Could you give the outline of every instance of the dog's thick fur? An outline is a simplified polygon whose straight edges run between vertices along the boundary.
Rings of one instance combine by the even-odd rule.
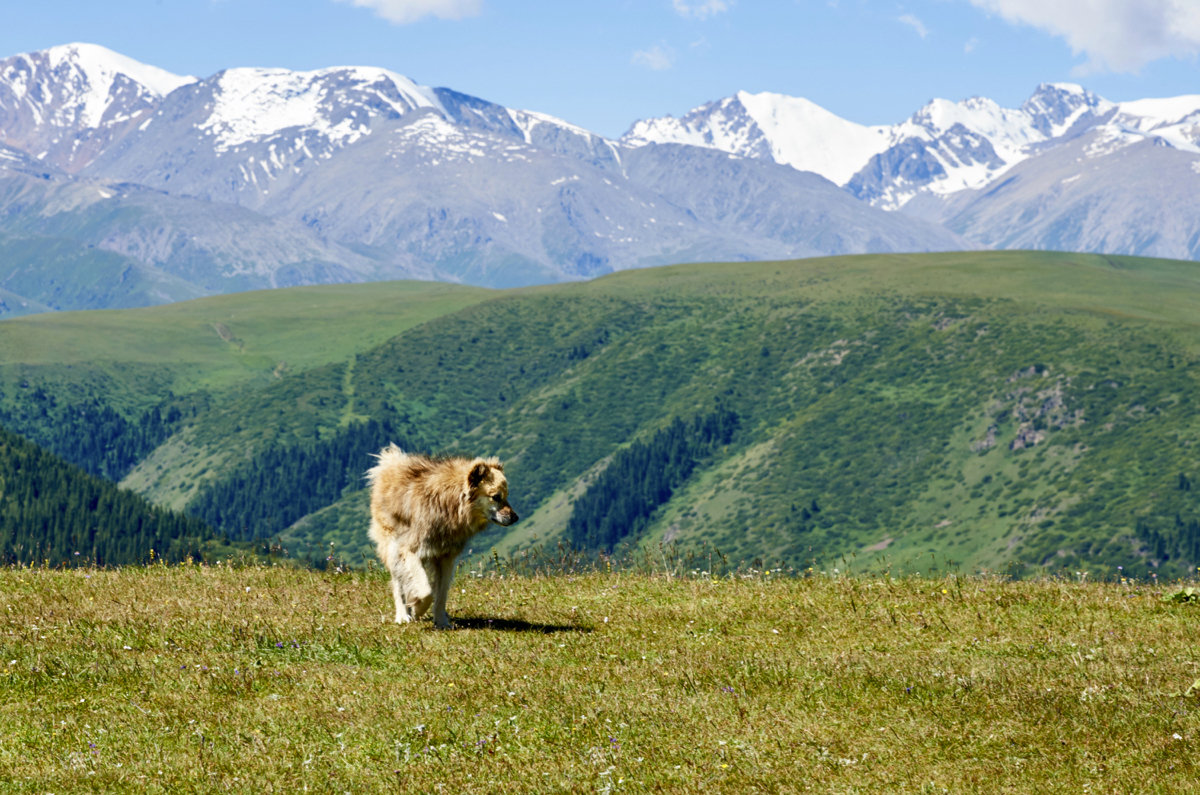
[[[507,501],[508,486],[501,462],[493,458],[433,458],[405,453],[393,443],[377,454],[378,464],[366,472],[371,488],[371,519],[368,536],[375,542],[380,559],[391,574],[391,584],[396,610],[395,622],[404,624],[419,618],[432,606],[434,625],[444,629],[452,626],[446,611],[446,601],[454,570],[454,563],[469,538],[484,529],[489,521],[505,526],[515,523],[519,518]]]

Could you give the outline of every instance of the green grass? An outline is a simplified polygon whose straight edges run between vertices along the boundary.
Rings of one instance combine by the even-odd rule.
[[[1193,603],[1164,603],[1162,586],[1048,580],[1016,583],[992,578],[784,578],[771,574],[731,577],[604,574],[534,577],[458,574],[450,606],[461,628],[439,633],[427,621],[405,627],[390,624],[387,582],[381,572],[319,572],[271,567],[152,567],[115,570],[0,569],[0,768],[9,791],[331,791],[466,792],[583,791],[762,792],[1191,792],[1200,776],[1200,707],[1193,684],[1200,675]]]
[[[443,283],[400,281],[374,284],[344,284],[239,293],[141,309],[51,313],[0,321],[0,364],[20,363],[26,368],[120,364],[124,366],[150,366],[171,373],[171,388],[180,393],[199,389],[222,390],[253,380],[262,380],[348,358],[428,320],[482,301],[495,293],[487,290]]]

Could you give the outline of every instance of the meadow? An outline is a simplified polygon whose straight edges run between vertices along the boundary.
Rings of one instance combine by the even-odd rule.
[[[1200,656],[1195,629],[1199,605],[1183,596],[1180,584],[1052,578],[1017,582],[1001,577],[743,571],[719,575],[686,567],[636,574],[618,571],[520,576],[502,569],[460,569],[449,606],[460,628],[435,632],[428,621],[403,627],[390,623],[386,577],[378,569],[320,571],[269,565],[184,565],[101,568],[8,567],[0,573],[0,789],[16,792],[121,791],[535,792],[1194,792],[1200,771],[1194,746],[1200,739]]]

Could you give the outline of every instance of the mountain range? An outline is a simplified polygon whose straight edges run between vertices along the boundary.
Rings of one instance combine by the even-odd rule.
[[[1113,103],[1073,84],[1042,84],[1019,109],[1004,108],[988,98],[974,97],[958,103],[935,98],[899,125],[867,127],[844,120],[804,99],[768,93],[741,93],[694,109],[680,118],[666,117],[636,122],[620,141],[631,146],[672,143],[706,147],[819,173],[873,206],[936,222],[979,247],[1037,249],[1135,254],[1192,259],[1200,256],[1200,95]]]
[[[1004,109],[988,99],[935,100],[900,125],[869,127],[852,123],[800,98],[742,92],[684,115],[637,122],[617,141],[544,114],[513,109],[373,67],[336,67],[308,72],[235,67],[205,78],[174,75],[92,44],[68,44],[0,61],[0,316],[50,310],[138,306],[253,288],[404,278],[431,279],[501,287],[590,278],[607,272],[674,262],[787,258],[832,254],[1018,247],[1118,252],[1187,258],[1200,256],[1200,213],[1195,212],[1200,158],[1200,96],[1112,104],[1074,85],[1043,85],[1020,109]]]

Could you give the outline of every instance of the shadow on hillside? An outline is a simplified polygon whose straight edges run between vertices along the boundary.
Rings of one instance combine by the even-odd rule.
[[[512,632],[530,632],[546,634],[552,634],[565,632],[586,633],[592,632],[591,628],[586,626],[534,623],[516,619],[511,619],[476,617],[453,617],[452,621],[459,630],[488,630]]]

